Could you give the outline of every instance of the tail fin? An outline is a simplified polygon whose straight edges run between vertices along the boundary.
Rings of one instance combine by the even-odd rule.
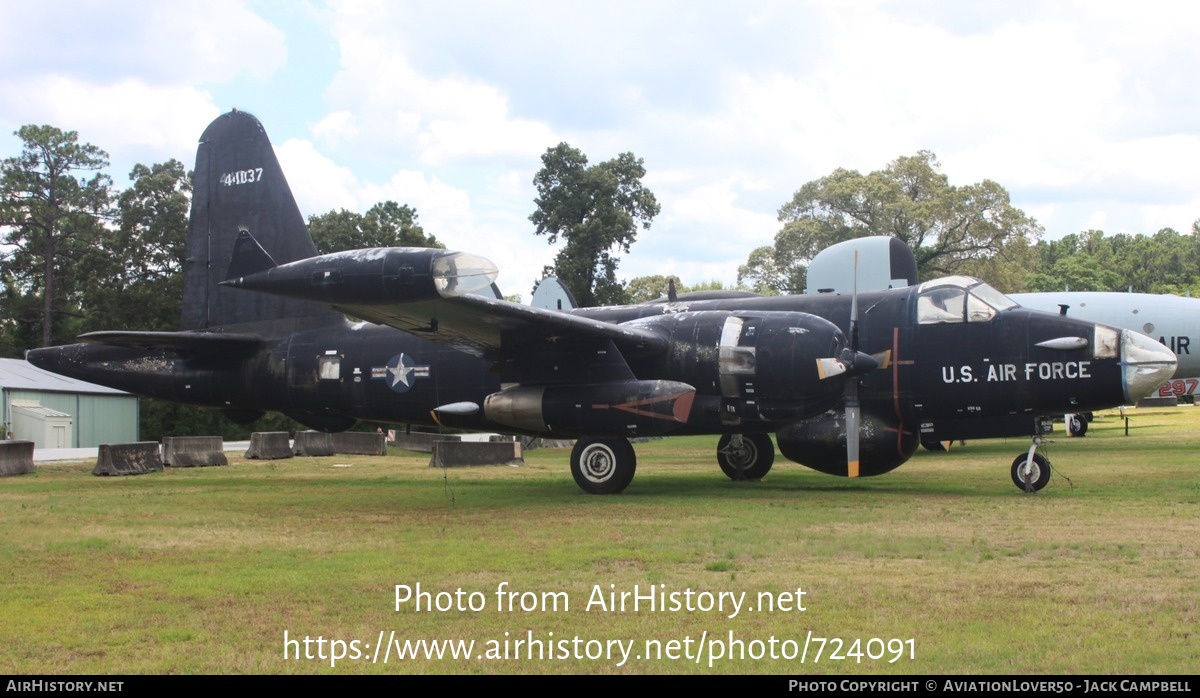
[[[281,264],[314,256],[317,252],[262,124],[253,115],[235,110],[216,118],[202,134],[197,152],[192,205],[186,249],[181,330],[200,330],[238,324],[283,320],[303,320],[312,325],[339,322],[343,316],[323,305],[218,286],[227,278],[240,232],[249,232],[271,261]]]

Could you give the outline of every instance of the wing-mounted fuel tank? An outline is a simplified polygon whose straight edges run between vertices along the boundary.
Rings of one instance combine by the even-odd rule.
[[[232,276],[220,285],[294,298],[320,302],[351,309],[387,303],[404,303],[460,296],[488,288],[496,278],[497,268],[489,260],[470,254],[439,249],[394,247],[361,249],[333,253],[301,260],[245,275]],[[245,244],[245,254],[250,254],[255,248]],[[246,260],[234,259],[235,264]]]
[[[659,332],[670,339],[670,351],[653,359],[655,365],[633,368],[640,375],[642,369],[695,387],[706,408],[719,410],[719,420],[726,425],[747,421],[769,422],[792,421],[816,415],[834,407],[843,396],[844,381],[877,367],[874,358],[851,349],[844,333],[831,322],[811,314],[795,312],[755,312],[699,311],[653,316],[625,323]]]

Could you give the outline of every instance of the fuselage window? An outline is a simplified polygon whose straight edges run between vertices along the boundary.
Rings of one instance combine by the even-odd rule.
[[[972,292],[968,294],[967,301],[967,318],[968,322],[985,322],[991,319],[995,315],[996,311]]]
[[[340,356],[321,356],[318,360],[318,376],[320,380],[340,380]]]
[[[964,321],[964,299],[966,295],[964,289],[952,287],[940,287],[921,293],[918,298],[918,323],[923,324],[952,323],[960,323]]]

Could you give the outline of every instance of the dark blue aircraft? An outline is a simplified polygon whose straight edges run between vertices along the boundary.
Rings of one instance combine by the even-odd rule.
[[[962,438],[1037,434],[1038,416],[1105,409],[1137,400],[1174,372],[1175,356],[1160,344],[1136,332],[1022,308],[977,278],[953,277],[882,292],[763,297],[741,293],[687,294],[641,305],[556,311],[506,302],[494,291],[495,266],[480,256],[438,249],[394,248],[355,250],[318,256],[263,127],[252,115],[235,111],[218,117],[200,137],[187,251],[182,332],[91,332],[77,344],[32,350],[27,359],[44,369],[150,397],[218,408],[240,423],[277,410],[314,429],[338,432],[366,420],[577,439],[570,461],[574,479],[586,493],[621,493],[634,477],[636,459],[630,436],[717,434],[717,461],[734,479],[759,479],[775,460],[771,432],[785,457],[828,474],[853,477],[884,474],[905,462],[917,448],[921,432],[951,423]],[[1027,491],[1042,488],[1050,477],[1048,462],[1032,455],[1013,462],[1012,480]]]

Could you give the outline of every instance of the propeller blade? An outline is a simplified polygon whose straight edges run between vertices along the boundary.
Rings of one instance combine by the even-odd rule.
[[[874,356],[851,350],[846,348],[838,358],[820,358],[816,360],[818,375],[821,380],[844,375],[850,377],[863,375],[880,367],[878,359]]]
[[[843,362],[835,358],[820,358],[816,360],[817,369],[819,378],[823,380],[841,375],[847,372],[848,368]]]
[[[850,325],[850,350],[854,353],[851,375],[846,381],[844,394],[846,427],[847,477],[858,478],[860,469],[859,454],[860,450],[859,436],[861,416],[858,394],[858,376],[863,374],[879,366],[880,362],[874,358],[859,351],[857,285],[858,249],[854,253],[853,282]]]
[[[845,397],[846,438],[847,448],[847,477],[854,478],[859,476],[860,469],[859,454],[860,446],[858,437],[860,428],[861,418],[858,396],[858,378],[851,378],[846,382]]]

